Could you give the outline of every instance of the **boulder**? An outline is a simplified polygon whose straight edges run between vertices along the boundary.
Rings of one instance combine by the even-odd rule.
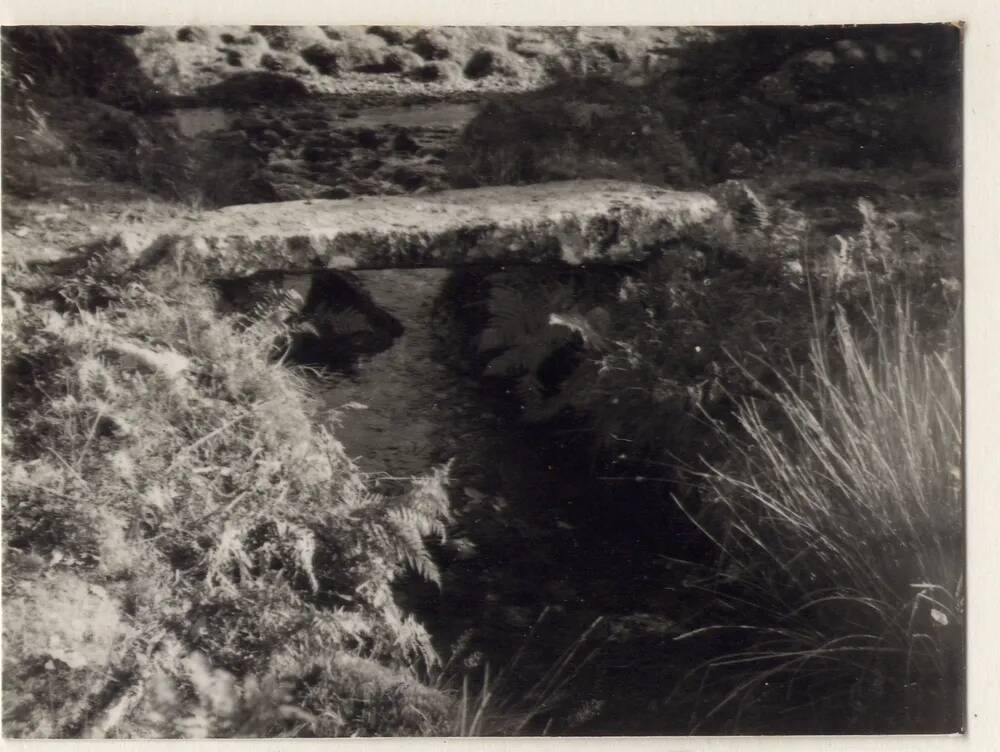
[[[142,266],[169,259],[195,273],[217,277],[245,276],[265,270],[374,269],[460,266],[470,264],[579,264],[635,262],[715,218],[720,210],[715,200],[706,194],[670,190],[643,184],[613,181],[568,181],[556,183],[457,190],[413,196],[294,201],[231,207],[141,230],[123,230],[116,238]]]

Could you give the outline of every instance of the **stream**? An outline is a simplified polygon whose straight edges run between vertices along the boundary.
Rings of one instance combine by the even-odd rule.
[[[421,128],[460,128],[475,116],[480,109],[478,104],[465,102],[445,102],[422,104],[369,107],[359,110],[348,109],[331,102],[325,107],[320,106],[314,109],[325,111],[330,127],[344,126],[378,128],[389,126]],[[210,106],[177,108],[163,119],[175,125],[183,137],[192,138],[230,129],[238,120],[245,110]]]
[[[282,107],[260,104],[240,109],[201,107],[178,109],[159,118],[159,122],[186,144],[194,160],[207,168],[183,174],[179,189],[196,195],[208,206],[310,199],[340,199],[361,195],[396,195],[453,188],[446,159],[454,150],[464,127],[478,112],[479,104],[447,101],[419,104],[353,108],[350,102],[334,98],[318,98]],[[218,173],[237,177],[219,180]]]
[[[332,373],[319,384],[322,416],[375,488],[386,493],[404,493],[411,481],[450,461],[448,493],[455,520],[446,543],[431,548],[441,569],[441,588],[410,575],[397,585],[396,601],[426,626],[442,659],[457,658],[443,680],[454,689],[467,679],[475,690],[489,668],[496,697],[510,700],[504,712],[523,719],[525,709],[545,709],[522,733],[605,734],[684,733],[689,725],[687,717],[664,718],[660,704],[695,657],[688,645],[672,641],[697,613],[697,603],[680,603],[682,588],[662,552],[682,549],[681,532],[671,521],[666,490],[628,477],[600,480],[581,439],[587,423],[533,428],[516,419],[509,395],[497,394],[455,362],[463,327],[448,296],[452,272],[445,269],[358,271],[354,275],[378,307],[399,320],[405,330],[387,349],[361,356],[347,373]],[[406,157],[413,168],[430,169],[424,151],[450,148],[460,129],[477,112],[477,105],[448,103],[348,110],[326,101],[305,112],[258,111],[254,118],[297,127],[270,155],[301,157],[301,142],[340,129],[407,127],[426,146]],[[236,112],[203,107],[175,112],[177,130],[191,138],[242,128]],[[530,690],[568,651],[572,651],[541,698],[531,696]],[[390,168],[402,159],[387,137],[380,149]],[[371,149],[353,148],[349,166],[370,157]],[[503,683],[497,686],[497,672],[507,668]]]
[[[637,733],[648,727],[663,733],[663,719],[649,720],[649,709],[635,704],[667,694],[672,677],[669,640],[677,633],[676,598],[658,567],[634,536],[634,524],[617,524],[630,489],[594,481],[558,437],[524,427],[494,409],[479,383],[450,365],[442,352],[442,322],[434,307],[450,272],[442,269],[360,272],[356,274],[378,305],[404,323],[405,332],[389,349],[362,357],[351,374],[334,376],[323,386],[322,399],[338,438],[374,483],[390,484],[428,473],[433,467],[453,458],[449,491],[456,518],[451,544],[441,548],[442,588],[420,582],[414,577],[402,584],[397,598],[423,621],[445,659],[457,643],[498,670],[521,651],[518,675],[509,677],[508,693],[523,692],[600,617],[604,620],[570,664],[570,671],[582,670],[564,710],[578,721],[561,727],[563,733]],[[601,650],[587,662],[583,659],[597,646]],[[664,660],[651,659],[650,651],[658,651]]]

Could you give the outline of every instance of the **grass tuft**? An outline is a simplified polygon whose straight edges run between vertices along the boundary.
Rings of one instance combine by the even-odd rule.
[[[598,708],[577,709],[567,713],[566,708],[568,693],[582,672],[600,652],[603,646],[600,636],[604,618],[598,617],[553,661],[546,666],[530,684],[525,685],[522,665],[528,653],[537,649],[538,633],[551,611],[545,608],[522,642],[518,650],[500,672],[493,674],[489,662],[483,666],[481,678],[473,678],[472,669],[478,668],[480,656],[478,652],[466,657],[462,664],[455,665],[455,660],[465,655],[461,639],[457,644],[449,661],[437,674],[436,686],[448,687],[454,698],[450,734],[457,737],[546,735],[559,723],[557,733],[585,722]],[[463,669],[460,682],[456,678],[456,669]]]
[[[714,574],[700,586],[741,615],[694,630],[677,639],[711,638],[726,647],[695,673],[715,690],[712,702],[697,709],[701,722],[715,722],[724,715],[742,731],[760,709],[781,705],[830,722],[822,707],[835,702],[847,712],[835,719],[840,731],[956,730],[961,724],[960,678],[964,619],[961,384],[958,348],[935,343],[918,330],[905,294],[873,294],[863,315],[851,324],[843,308],[835,308],[833,337],[818,331],[812,342],[808,376],[793,380],[783,376],[764,398],[742,400],[737,413],[739,429],[726,435],[730,458],[702,475],[710,494],[706,509],[690,516],[718,547]]]

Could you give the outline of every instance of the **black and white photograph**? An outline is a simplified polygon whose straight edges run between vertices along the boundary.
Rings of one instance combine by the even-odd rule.
[[[957,735],[967,731],[967,635],[963,164],[963,24],[941,16],[938,22],[841,25],[563,26],[350,25],[6,26],[2,28],[2,735],[8,739],[143,739],[395,737],[655,737],[795,735]]]

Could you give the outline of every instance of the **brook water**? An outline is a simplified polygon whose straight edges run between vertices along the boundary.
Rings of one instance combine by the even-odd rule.
[[[371,479],[389,489],[452,458],[450,495],[457,519],[451,542],[439,551],[444,580],[440,589],[413,579],[401,587],[400,600],[425,623],[445,657],[460,640],[490,664],[495,675],[526,644],[527,650],[509,692],[531,685],[599,616],[605,621],[574,660],[574,667],[600,644],[600,651],[584,666],[569,703],[603,710],[578,728],[562,728],[562,732],[638,732],[650,722],[649,700],[667,694],[676,672],[676,649],[671,643],[681,621],[676,597],[646,541],[637,540],[629,523],[630,484],[603,484],[588,475],[585,462],[555,433],[543,433],[508,419],[481,385],[449,363],[448,323],[437,307],[449,270],[364,271],[358,275],[379,306],[401,320],[406,332],[388,349],[361,359],[354,374],[331,377],[323,389],[323,400],[339,439]],[[546,608],[546,617],[533,632],[532,627]],[[663,734],[664,720],[658,717],[654,726]]]
[[[452,670],[453,681],[468,675],[474,686],[488,662],[493,677],[518,655],[518,670],[498,692],[517,700],[600,618],[601,622],[569,662],[563,676],[573,675],[566,700],[525,733],[540,733],[551,715],[551,733],[685,733],[688,718],[664,718],[659,704],[693,660],[689,647],[672,640],[694,615],[693,604],[681,604],[663,550],[671,550],[672,529],[662,508],[670,505],[666,493],[623,478],[605,482],[590,465],[577,426],[541,429],[517,421],[507,395],[490,392],[456,359],[464,321],[446,298],[454,292],[449,269],[367,271],[355,274],[378,307],[400,320],[405,332],[386,350],[362,356],[350,373],[330,375],[322,384],[323,417],[374,485],[389,493],[403,492],[409,480],[451,460],[449,496],[456,519],[448,542],[434,551],[442,571],[441,589],[414,576],[401,584],[396,598],[426,626],[444,659],[462,645],[462,659]],[[323,104],[323,128],[396,127],[422,128],[420,139],[431,138],[436,127],[455,132],[477,112],[476,104],[441,104],[363,109],[359,113]],[[203,107],[174,113],[179,131],[192,139],[239,127],[238,112]]]
[[[425,128],[460,128],[473,118],[481,107],[475,103],[458,103],[446,102],[400,106],[370,107],[355,111],[332,102],[325,109],[331,127],[344,126],[378,128],[389,126]],[[177,109],[169,114],[166,119],[176,126],[181,135],[187,139],[231,129],[244,111],[219,107],[191,107]]]

